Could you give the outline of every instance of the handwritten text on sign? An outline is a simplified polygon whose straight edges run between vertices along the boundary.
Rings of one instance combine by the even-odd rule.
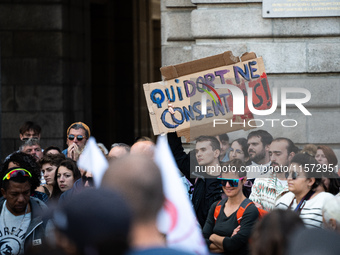
[[[207,122],[203,120],[215,117],[222,116],[229,119],[235,118],[233,111],[233,99],[231,86],[235,86],[235,88],[242,92],[244,96],[244,112],[238,115],[243,119],[249,119],[253,118],[252,114],[248,107],[247,100],[248,94],[247,87],[252,88],[253,107],[259,110],[271,108],[272,100],[266,74],[263,69],[259,68],[258,61],[262,61],[261,57],[257,59],[240,63],[230,66],[221,67],[214,70],[209,70],[164,82],[166,86],[160,86],[160,83],[154,83],[156,88],[152,89],[149,94],[149,99],[156,108],[157,113],[162,112],[159,116],[161,122],[164,127],[170,129],[174,129],[189,122]],[[172,115],[168,112],[167,103],[174,103],[176,115]],[[206,95],[206,114],[202,114],[202,95]]]

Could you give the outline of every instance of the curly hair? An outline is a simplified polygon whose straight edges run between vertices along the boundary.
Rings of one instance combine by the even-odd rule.
[[[32,176],[32,177],[28,179],[31,185],[31,192],[33,193],[34,191],[40,184],[41,173],[39,164],[36,161],[34,157],[28,154],[21,152],[15,152],[6,160],[3,162],[0,173],[0,187],[5,189],[5,191],[8,187],[9,181],[7,180],[3,180],[4,176],[10,171],[9,166],[10,162],[12,162],[19,166],[17,167],[23,168],[30,172]]]

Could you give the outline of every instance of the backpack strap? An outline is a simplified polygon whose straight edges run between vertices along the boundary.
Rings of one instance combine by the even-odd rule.
[[[225,204],[228,198],[224,198],[226,199],[223,199],[219,201],[218,202],[216,205],[214,212],[214,218],[216,224],[216,221],[219,215],[223,204]]]
[[[236,214],[237,219],[238,223],[239,225],[240,223],[242,218],[245,211],[249,205],[253,204],[253,202],[249,199],[247,198],[243,200]]]

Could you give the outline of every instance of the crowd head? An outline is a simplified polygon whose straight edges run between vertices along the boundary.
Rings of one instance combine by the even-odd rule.
[[[217,139],[217,138],[210,136],[199,136],[196,140],[195,150],[196,156],[197,161],[199,165],[207,166],[212,164],[216,164],[216,162],[219,162],[220,150],[220,143]]]
[[[233,141],[230,146],[229,158],[230,160],[238,158],[239,159],[243,160],[244,162],[248,162],[249,160],[248,146],[247,139],[243,138],[238,138]]]
[[[69,146],[74,143],[78,145],[80,150],[82,150],[85,146],[85,145],[91,134],[89,127],[84,123],[82,122],[77,122],[70,125],[67,130],[67,145]]]
[[[24,141],[29,139],[30,138],[34,138],[39,140],[41,135],[41,127],[37,124],[31,121],[27,121],[20,127],[19,132],[20,140]]]
[[[272,135],[267,132],[268,131],[262,130],[257,130],[249,133],[247,138],[249,147],[248,146],[248,151],[250,156],[250,160],[258,164],[264,164],[269,162],[269,157],[268,153],[269,147],[273,139]]]
[[[102,187],[107,188],[111,188],[120,192],[131,205],[134,216],[134,220],[138,222],[143,222],[154,221],[157,217],[158,212],[161,208],[163,206],[164,200],[163,188],[161,175],[158,166],[151,160],[141,155],[128,155],[128,156],[120,158],[110,162],[109,168],[105,173],[102,182]]]

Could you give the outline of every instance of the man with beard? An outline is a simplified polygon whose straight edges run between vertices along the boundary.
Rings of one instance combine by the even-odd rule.
[[[249,198],[259,207],[269,211],[275,206],[275,202],[286,193],[288,192],[287,180],[285,175],[288,171],[290,162],[291,160],[298,151],[298,149],[290,139],[281,137],[273,140],[269,147],[269,154],[271,162],[270,170],[266,176],[262,178],[256,178],[253,185],[251,194]]]
[[[269,147],[273,139],[271,134],[264,130],[257,130],[249,133],[247,138],[249,147],[248,148],[250,159],[252,163],[249,167],[247,175],[248,179],[252,179],[256,177],[260,177],[268,172],[268,166],[270,166]]]
[[[90,129],[85,123],[81,122],[75,122],[68,127],[67,132],[67,140],[66,145],[67,143],[68,148],[62,151],[62,152],[65,156],[74,160],[75,161],[77,161],[85,146],[91,134]]]
[[[19,151],[29,154],[33,156],[37,162],[42,158],[43,154],[39,139],[33,138],[29,138],[29,139],[24,141],[24,143],[20,146]]]

